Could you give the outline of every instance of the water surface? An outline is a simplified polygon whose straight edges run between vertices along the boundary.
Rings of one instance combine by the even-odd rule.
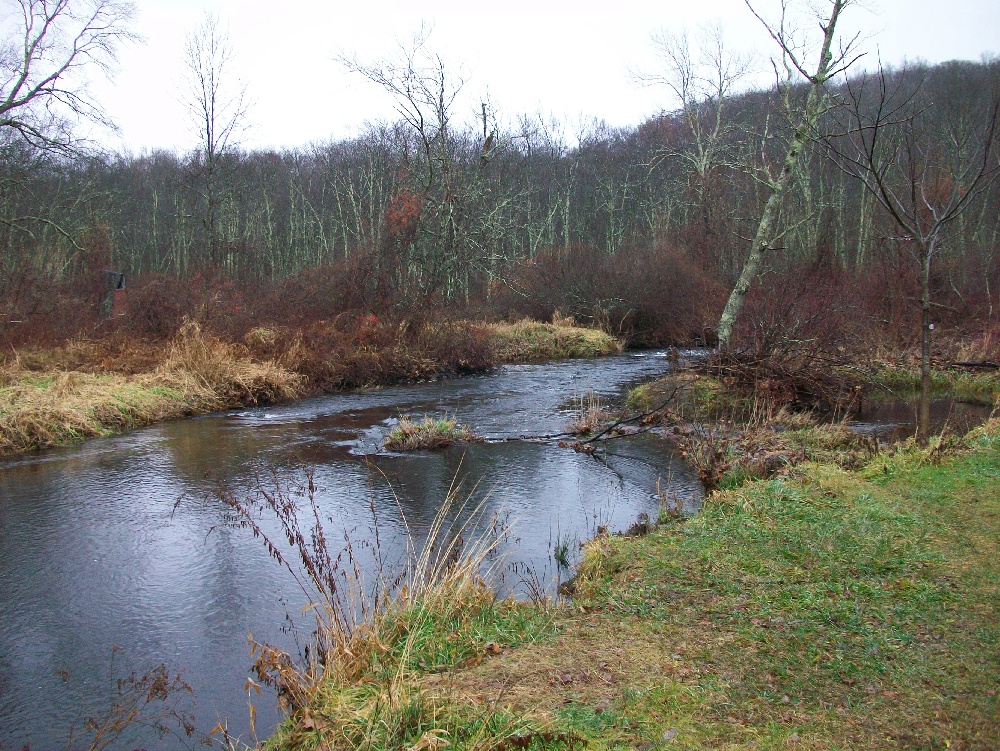
[[[516,591],[539,585],[551,590],[560,572],[551,558],[555,541],[570,542],[571,552],[600,525],[624,529],[641,513],[656,514],[658,482],[694,505],[701,496],[696,476],[658,439],[640,435],[610,442],[607,457],[597,458],[557,446],[555,441],[501,440],[563,431],[573,416],[574,401],[593,391],[609,402],[622,398],[625,386],[663,374],[670,368],[663,353],[632,353],[610,358],[501,368],[487,376],[326,396],[289,405],[238,411],[160,424],[124,435],[0,462],[0,744],[9,748],[64,748],[68,728],[83,717],[82,698],[99,710],[112,689],[112,650],[119,644],[118,675],[166,663],[172,671],[183,670],[198,699],[194,714],[203,733],[224,718],[238,735],[247,731],[247,634],[295,650],[288,618],[298,619],[303,598],[291,580],[249,533],[226,526],[227,508],[211,492],[221,484],[241,494],[251,491],[260,476],[286,483],[301,480],[304,465],[313,469],[326,529],[358,539],[370,534],[374,509],[388,557],[401,555],[407,531],[420,539],[455,480],[492,514],[501,514],[512,522],[506,581]],[[375,454],[399,414],[415,416],[449,414],[495,442],[405,455]],[[259,732],[264,738],[281,717],[271,697],[256,700]],[[139,738],[146,748],[177,748],[176,741]],[[68,671],[71,680],[64,684],[57,671]]]

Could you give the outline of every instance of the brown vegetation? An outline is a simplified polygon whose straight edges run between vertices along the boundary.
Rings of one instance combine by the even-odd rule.
[[[25,358],[34,368],[16,357],[0,370],[0,454],[15,453],[108,434],[169,418],[198,414],[248,404],[286,400],[303,395],[304,378],[272,361],[253,361],[245,349],[203,333],[196,323],[185,324],[167,347],[154,350],[161,358],[152,370],[136,373],[99,370],[93,363],[101,360],[98,349],[69,346],[62,351]],[[63,353],[71,363],[85,351],[84,360],[91,360],[90,371],[60,367],[58,355]],[[124,370],[129,371],[134,362],[126,364]],[[87,367],[77,359],[76,366]]]
[[[485,371],[499,362],[597,355],[620,351],[620,343],[602,332],[526,322],[488,325],[465,321],[426,322],[417,318],[385,320],[373,315],[340,314],[331,320],[312,320],[293,325],[259,325],[212,310],[222,304],[212,297],[197,308],[206,323],[185,319],[168,339],[142,336],[130,330],[132,318],[110,322],[103,338],[77,337],[55,347],[43,336],[32,345],[14,348],[0,360],[0,454],[15,453],[113,433],[164,419],[214,411],[250,404],[281,402],[312,393]],[[141,311],[147,299],[140,297],[135,302]]]

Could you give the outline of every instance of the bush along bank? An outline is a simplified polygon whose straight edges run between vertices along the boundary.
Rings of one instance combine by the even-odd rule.
[[[411,324],[386,322],[371,316],[347,321],[315,322],[301,328],[253,327],[238,341],[226,340],[189,321],[168,341],[149,341],[115,337],[98,341],[73,340],[60,348],[17,350],[0,364],[0,455],[19,453],[112,434],[165,419],[206,413],[247,405],[288,401],[319,392],[444,377],[487,370],[498,363],[606,355],[621,351],[622,343],[604,332],[542,323],[484,324],[465,322]]]
[[[306,748],[289,740],[308,737],[309,748],[351,740],[366,748],[696,748],[993,749],[1000,734],[1000,563],[995,556],[1000,534],[1000,422],[994,421],[945,447],[902,445],[850,470],[829,462],[805,462],[782,478],[749,481],[735,489],[711,493],[698,516],[684,520],[665,514],[657,528],[644,537],[601,536],[589,542],[577,574],[573,604],[550,609],[539,627],[539,606],[509,604],[496,611],[473,608],[446,629],[446,644],[460,644],[475,629],[469,658],[443,661],[425,655],[423,609],[407,610],[411,622],[393,621],[397,641],[415,645],[404,653],[415,667],[394,666],[382,682],[333,683],[291,718],[269,747]],[[407,686],[409,693],[375,706],[368,701],[376,686]],[[505,624],[514,611],[520,624],[535,624],[523,631]],[[378,727],[379,735],[347,734],[363,727]],[[379,724],[380,713],[392,709],[392,724]]]

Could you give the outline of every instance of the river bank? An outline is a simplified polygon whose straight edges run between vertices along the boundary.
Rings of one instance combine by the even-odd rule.
[[[622,344],[599,330],[526,321],[493,324],[465,322],[410,327],[390,326],[371,316],[345,332],[330,326],[316,326],[303,330],[253,328],[240,343],[225,341],[188,322],[170,341],[71,342],[60,348],[15,352],[0,369],[0,457],[113,434],[166,419],[196,415],[250,405],[280,403],[324,392],[481,372],[502,363],[599,356],[622,351]]]
[[[248,531],[230,528],[231,513],[215,494],[223,487],[241,500],[276,491],[308,492],[310,478],[331,548],[336,554],[350,536],[368,582],[375,576],[373,519],[379,520],[379,558],[393,567],[411,546],[419,551],[444,498],[456,491],[487,519],[510,525],[509,555],[497,561],[498,572],[513,591],[554,593],[561,573],[551,553],[566,548],[571,562],[599,524],[614,530],[628,528],[640,514],[657,517],[657,477],[669,478],[672,491],[700,498],[698,479],[665,443],[646,434],[611,442],[603,460],[559,447],[554,441],[523,441],[518,436],[561,433],[577,418],[580,394],[594,394],[607,404],[618,404],[629,387],[670,371],[667,352],[640,351],[599,358],[501,366],[479,375],[321,395],[280,405],[243,408],[186,419],[169,420],[111,437],[5,459],[0,477],[0,549],[0,623],[0,670],[5,688],[0,694],[0,745],[11,748],[66,748],[68,728],[79,721],[82,693],[94,717],[115,702],[115,687],[108,682],[110,654],[120,675],[142,674],[162,663],[190,684],[197,704],[190,709],[202,735],[224,718],[233,733],[251,739],[244,685],[253,660],[247,646],[247,633],[299,655],[289,615],[304,640],[311,630],[301,588]],[[404,415],[419,421],[425,416],[449,415],[487,440],[417,453],[382,451],[386,438]],[[253,695],[257,734],[269,735],[282,719],[274,694]],[[181,745],[135,726],[130,747],[169,751]],[[281,541],[279,522],[266,513],[259,521]],[[449,525],[465,518],[455,507]]]
[[[1000,735],[1000,612],[1000,562],[1000,423],[994,419],[963,437],[938,438],[922,449],[909,440],[845,462],[812,459],[808,452],[771,479],[740,478],[709,495],[695,518],[663,513],[656,529],[642,537],[600,535],[586,545],[570,605],[516,605],[479,591],[470,601],[468,580],[455,590],[468,605],[456,611],[441,604],[454,601],[436,589],[426,603],[406,603],[392,618],[391,637],[374,651],[352,643],[346,653],[366,656],[348,675],[336,666],[266,746],[272,748],[356,747],[409,749],[508,748],[905,748],[992,749]]]

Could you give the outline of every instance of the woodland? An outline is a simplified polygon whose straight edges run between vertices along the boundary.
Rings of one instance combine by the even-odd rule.
[[[69,135],[4,123],[0,165],[0,333],[6,348],[58,342],[75,335],[169,337],[186,318],[234,339],[261,323],[302,324],[311,320],[419,317],[550,320],[555,313],[607,330],[633,346],[713,344],[720,312],[741,268],[809,87],[789,75],[767,91],[741,88],[746,60],[727,55],[718,36],[658,38],[663,69],[650,78],[676,106],[630,128],[612,128],[598,122],[572,125],[528,114],[503,120],[486,103],[471,121],[453,103],[463,86],[420,35],[396,62],[342,62],[396,97],[400,120],[371,123],[358,137],[283,150],[241,149],[235,136],[247,116],[239,91],[224,102],[206,81],[226,74],[228,41],[216,22],[208,21],[189,39],[188,68],[196,75],[192,111],[204,126],[202,143],[188,152],[116,153],[77,147]],[[870,188],[872,173],[910,201],[918,225],[960,200],[960,210],[946,217],[928,274],[933,320],[952,337],[979,337],[986,347],[977,358],[994,357],[1000,273],[997,153],[992,147],[1000,61],[986,59],[853,72],[824,84],[822,109],[781,201],[769,249],[735,329],[733,345],[742,349],[912,347],[920,337],[921,244]],[[127,275],[127,307],[118,319],[101,317],[108,269]],[[855,136],[873,131],[873,172],[861,173]]]

